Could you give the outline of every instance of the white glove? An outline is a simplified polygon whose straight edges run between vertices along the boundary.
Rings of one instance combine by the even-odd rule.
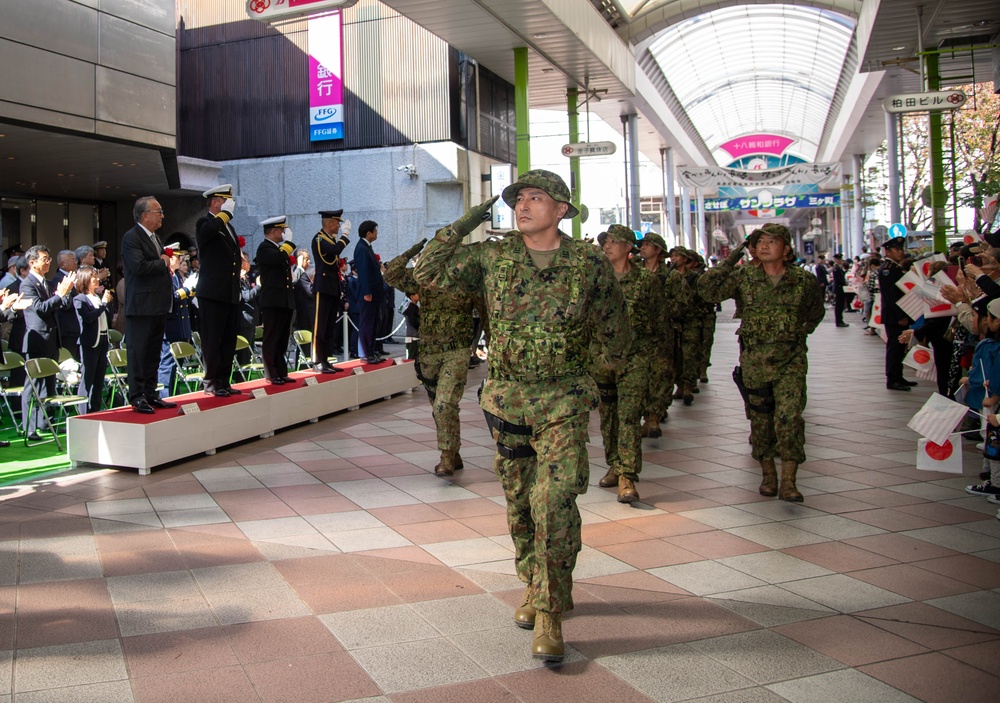
[[[222,206],[221,205],[221,210],[232,216],[234,212],[235,208],[235,199],[231,198],[226,198]]]
[[[190,290],[194,291],[197,285],[199,278],[199,272],[193,272],[184,280],[183,285]]]
[[[341,226],[339,230],[339,234],[346,237],[350,235],[352,225],[350,220],[346,220],[342,221]]]
[[[293,241],[292,231],[290,227],[282,228],[282,241],[285,242]]]

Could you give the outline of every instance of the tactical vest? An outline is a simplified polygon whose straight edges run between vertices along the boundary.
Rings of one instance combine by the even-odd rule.
[[[590,266],[583,245],[572,245],[571,266],[550,266],[546,271],[558,271],[559,281],[546,282],[534,268],[511,258],[511,250],[521,242],[511,237],[501,244],[500,259],[485,275],[485,289],[491,296],[489,311],[491,342],[489,353],[489,376],[490,380],[536,382],[585,375],[589,359],[590,332],[586,327],[584,289]],[[536,309],[525,315],[518,314],[518,299],[531,299],[534,290],[554,286],[566,286],[567,291],[556,309]],[[530,278],[524,275],[525,271],[535,274]]]
[[[798,269],[788,269],[777,287],[772,287],[770,281],[762,271],[747,271],[754,276],[743,277],[740,287],[741,301],[739,306],[742,322],[738,333],[744,343],[798,343],[804,341],[807,336],[801,316],[801,302],[805,294],[807,281],[805,276],[794,273]]]

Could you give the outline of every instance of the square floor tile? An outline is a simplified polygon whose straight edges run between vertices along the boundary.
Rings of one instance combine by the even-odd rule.
[[[929,653],[860,667],[861,672],[880,680],[920,700],[962,703],[975,700],[990,700],[1000,684],[1000,678],[957,661],[939,653]]]
[[[721,563],[710,561],[699,562],[649,569],[649,573],[696,595],[706,595],[755,587],[765,585],[765,582]]]
[[[838,669],[844,667],[841,663],[777,633],[765,630],[728,635],[689,643],[692,647],[718,661],[728,668],[761,684],[773,683],[777,681],[792,679]]]
[[[789,624],[775,628],[777,632],[817,651],[853,667],[927,652],[925,647],[881,629],[861,619],[852,616],[839,615],[814,622]]]
[[[489,594],[476,595],[412,603],[411,607],[443,635],[451,635],[500,628],[510,626],[512,619],[512,611],[506,604]]]
[[[970,593],[927,600],[927,604],[984,625],[1000,632],[1000,594],[995,591],[977,591]]]
[[[311,615],[309,607],[300,599],[293,589],[287,586],[280,586],[250,590],[223,591],[206,594],[206,598],[216,618],[223,625]]]
[[[855,670],[842,670],[769,685],[767,688],[792,703],[814,703],[819,700],[828,703],[856,703],[860,701],[877,701],[881,703],[914,703],[918,700],[870,676]]]
[[[446,639],[429,639],[421,641],[358,649],[351,652],[352,656],[386,694],[485,678],[488,674]]]
[[[331,701],[354,700],[377,695],[382,692],[347,652],[331,652],[299,657],[278,659],[246,665],[245,669],[262,700],[277,703],[303,703],[307,701]]]
[[[148,600],[118,604],[115,608],[122,637],[217,626],[219,622],[203,597],[198,597],[178,598],[166,600]]]
[[[396,644],[439,637],[439,632],[410,605],[398,605],[347,612],[330,613],[319,618],[347,650]]]
[[[975,586],[924,570],[913,564],[901,564],[853,572],[849,576],[894,592],[914,600],[925,600],[965,593],[977,590]]]
[[[736,569],[768,583],[776,583],[820,576],[831,575],[831,571],[806,561],[781,552],[772,551],[731,557],[717,560],[722,564]]]
[[[827,541],[828,538],[795,527],[783,522],[752,525],[741,527],[737,527],[725,530],[729,533],[760,544],[771,549],[782,549]]]
[[[122,680],[128,678],[124,655],[118,640],[100,640],[89,642],[18,650],[14,668],[15,694],[25,692]]]
[[[436,543],[424,545],[423,549],[448,566],[461,566],[493,561],[509,559],[513,556],[512,552],[488,538],[487,537]]]
[[[852,578],[848,576],[838,574],[828,576],[789,582],[781,585],[783,588],[838,611],[849,613],[908,602],[910,599]]]

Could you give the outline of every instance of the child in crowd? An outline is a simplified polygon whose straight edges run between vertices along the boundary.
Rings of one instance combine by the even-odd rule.
[[[982,413],[987,419],[984,436],[982,483],[966,487],[966,492],[973,495],[983,495],[994,499],[1000,495],[1000,423],[994,410],[1000,400],[1000,353],[1000,298],[988,301],[978,301],[973,305],[974,313],[973,321],[983,338],[977,345],[967,380],[969,390],[966,401],[970,408],[982,407]]]

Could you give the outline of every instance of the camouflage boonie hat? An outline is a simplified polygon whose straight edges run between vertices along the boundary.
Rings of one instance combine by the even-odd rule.
[[[662,236],[654,232],[649,232],[643,236],[643,237],[638,243],[648,242],[658,247],[662,252],[667,253],[667,246],[665,241]]]
[[[510,208],[515,209],[517,193],[523,188],[530,187],[541,189],[558,202],[565,203],[569,206],[563,220],[579,215],[579,210],[572,204],[570,191],[564,180],[557,174],[547,170],[537,169],[522,173],[515,182],[502,190],[502,199]]]
[[[678,245],[669,250],[668,255],[672,256],[676,253],[686,258],[690,258],[689,251],[682,246]]]
[[[603,246],[605,242],[609,239],[626,243],[636,247],[637,245],[635,234],[633,230],[621,224],[615,224],[610,226],[608,230],[599,234],[597,240],[599,245]]]
[[[766,223],[762,227],[752,231],[749,238],[749,242],[752,246],[756,246],[757,241],[761,235],[768,235],[780,238],[788,245],[792,245],[792,239],[790,231],[786,226],[775,223]]]

